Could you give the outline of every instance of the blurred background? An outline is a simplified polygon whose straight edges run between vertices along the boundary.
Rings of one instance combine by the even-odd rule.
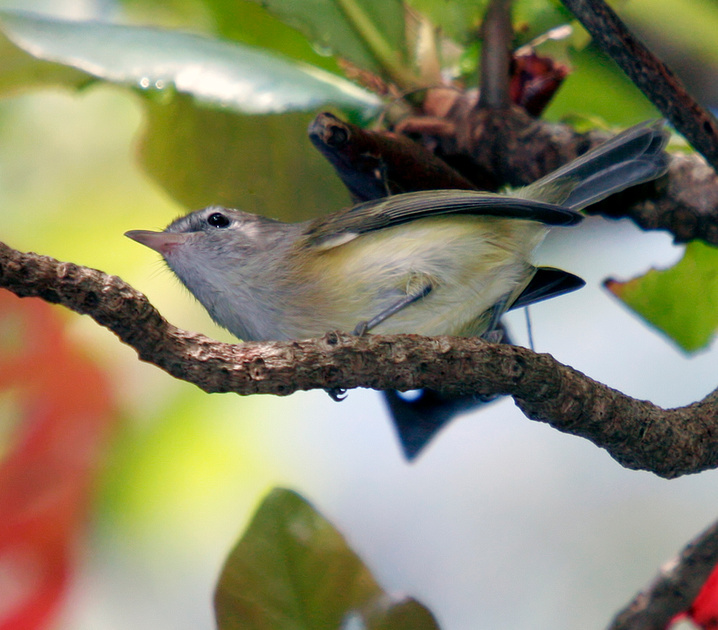
[[[276,485],[298,490],[338,527],[388,591],[415,596],[432,610],[445,630],[488,628],[558,629],[602,627],[688,541],[718,516],[717,471],[669,481],[623,468],[592,444],[526,419],[508,398],[452,422],[412,465],[404,460],[378,392],[353,390],[343,403],[333,403],[324,392],[297,393],[290,397],[209,395],[141,362],[106,329],[58,307],[49,307],[44,330],[56,329],[68,355],[94,373],[98,383],[66,394],[83,400],[102,390],[94,415],[103,417],[99,453],[85,461],[90,500],[73,547],[65,601],[50,626],[59,630],[212,629],[211,594],[223,561],[263,496]],[[122,237],[128,229],[159,229],[187,210],[142,171],[137,162],[138,132],[145,123],[139,98],[125,90],[101,84],[78,92],[50,89],[14,94],[0,101],[0,240],[22,251],[34,251],[118,275],[145,294],[172,324],[231,342],[151,251]],[[600,286],[607,276],[622,280],[678,261],[682,252],[665,233],[643,233],[628,222],[590,218],[578,228],[553,231],[539,253],[539,262],[570,270],[588,281],[584,290],[530,308],[536,349],[632,396],[669,408],[699,400],[717,386],[718,354],[713,346],[691,357],[634,316]],[[705,102],[714,105],[718,46],[704,33],[717,31],[718,12],[712,3],[695,0],[635,0],[620,6],[621,15],[648,38],[661,43],[661,51]],[[547,119],[586,113],[620,127],[657,114],[590,46],[570,60],[574,70],[546,115]],[[100,18],[212,32],[212,21],[200,2],[146,3],[141,2],[24,0],[13,6],[77,18]],[[16,382],[0,395],[0,453],[10,453],[23,418],[23,382]],[[0,564],[0,615],[26,596],[7,565]],[[0,347],[13,346],[24,324],[6,316],[20,306],[0,301]],[[510,329],[519,344],[527,341],[524,313],[510,315]],[[336,209],[349,201],[336,177],[325,180]],[[62,375],[66,362],[44,359],[29,368]],[[612,89],[595,88],[602,73]],[[282,179],[282,170],[266,176]]]

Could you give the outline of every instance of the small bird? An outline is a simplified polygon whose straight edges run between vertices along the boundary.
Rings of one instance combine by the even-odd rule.
[[[577,211],[627,187],[656,178],[666,171],[667,157],[663,150],[667,137],[659,120],[632,128],[531,185],[503,194],[464,190],[438,190],[401,194],[365,203],[303,223],[286,223],[236,210],[211,205],[173,221],[163,232],[132,230],[125,235],[161,253],[170,268],[219,324],[242,340],[273,340],[311,338],[332,330],[433,335],[485,336],[494,330],[501,314],[513,306],[524,306],[545,297],[531,282],[537,272],[530,259],[550,226],[573,226],[583,218]]]
[[[316,219],[299,223],[286,223],[234,209],[212,206],[191,213],[172,222],[163,232],[132,230],[126,236],[159,252],[169,267],[216,321],[241,340],[281,340],[317,337],[331,330],[363,333],[477,336],[491,339],[500,334],[499,319],[506,311],[582,287],[583,280],[563,270],[533,266],[531,257],[551,226],[572,226],[583,220],[579,210],[626,188],[660,177],[667,169],[668,158],[664,150],[667,139],[663,121],[648,121],[629,129],[531,185],[502,194],[453,189],[405,193],[362,203]]]

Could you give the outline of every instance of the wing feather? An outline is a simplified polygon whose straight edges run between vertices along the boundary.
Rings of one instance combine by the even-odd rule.
[[[391,227],[419,219],[444,215],[472,215],[533,221],[553,226],[569,226],[578,223],[583,217],[578,212],[553,204],[527,199],[477,191],[451,189],[406,193],[363,203],[308,223],[304,231],[306,243],[311,246],[325,248],[336,246],[364,233]]]

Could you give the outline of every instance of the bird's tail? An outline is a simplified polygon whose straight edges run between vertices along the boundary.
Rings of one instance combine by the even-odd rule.
[[[666,172],[668,165],[668,156],[663,150],[669,138],[663,120],[645,121],[626,130],[572,162],[514,193],[518,197],[560,205],[576,211],[627,188],[654,179]]]

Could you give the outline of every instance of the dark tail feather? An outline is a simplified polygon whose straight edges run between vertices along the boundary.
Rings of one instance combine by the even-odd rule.
[[[510,307],[511,310],[523,307],[554,297],[574,291],[585,286],[585,281],[574,274],[552,267],[539,267],[528,285]]]
[[[669,137],[663,120],[644,122],[625,131],[554,172],[515,193],[520,197],[562,205],[573,210],[581,209],[629,187],[652,180],[662,175],[668,168],[668,156],[664,150]]]
[[[415,399],[405,399],[401,393],[394,390],[384,391],[383,395],[391,413],[392,421],[397,433],[402,450],[407,460],[413,461],[443,427],[457,415],[476,409],[495,400],[498,396],[486,397],[470,396],[448,397],[434,390],[421,389]]]
[[[416,397],[409,399],[394,390],[382,392],[390,412],[391,419],[397,433],[402,450],[408,461],[413,461],[429,443],[455,416],[475,410],[496,400],[500,396],[478,396],[474,395],[456,396],[449,396],[430,389],[418,390]],[[497,329],[502,334],[498,340],[502,343],[512,343],[509,334],[504,325],[500,324]]]

